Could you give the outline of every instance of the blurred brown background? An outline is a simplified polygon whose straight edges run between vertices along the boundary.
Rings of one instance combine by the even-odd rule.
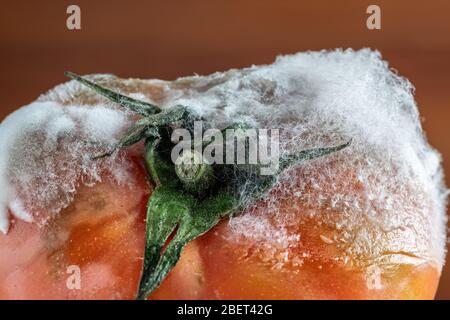
[[[277,54],[339,47],[346,48],[370,47],[379,49],[389,63],[416,86],[416,95],[429,139],[433,145],[442,152],[447,174],[447,185],[450,185],[450,37],[450,0],[413,1],[409,0],[383,1],[349,0],[345,1],[253,0],[223,0],[155,1],[133,0],[125,1],[49,0],[31,1],[2,1],[0,15],[0,121],[13,110],[34,100],[38,95],[65,80],[63,73],[67,69],[81,74],[104,72],[113,73],[123,77],[159,78],[170,79],[195,73],[201,74],[271,62]],[[371,3],[381,6],[382,30],[368,30],[366,26],[366,9]],[[81,7],[81,30],[69,31],[66,27],[66,7],[74,3]],[[450,299],[450,259],[448,259],[437,298]]]

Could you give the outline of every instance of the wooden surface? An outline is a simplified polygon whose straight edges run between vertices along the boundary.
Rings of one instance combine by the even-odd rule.
[[[379,49],[389,63],[416,86],[416,96],[429,140],[443,154],[446,173],[450,173],[450,0],[413,1],[409,0],[383,1],[348,0],[344,1],[254,0],[124,1],[50,0],[30,1],[2,1],[0,13],[0,120],[15,109],[35,99],[39,95],[64,80],[63,71],[68,70],[84,73],[106,72],[128,77],[173,79],[182,75],[201,74],[271,62],[277,54],[340,47],[369,47]],[[369,31],[366,27],[366,7],[375,2],[382,8],[382,30]],[[69,4],[79,4],[82,14],[82,31],[69,31],[66,27],[66,9]],[[450,299],[450,265],[444,271],[438,297]]]

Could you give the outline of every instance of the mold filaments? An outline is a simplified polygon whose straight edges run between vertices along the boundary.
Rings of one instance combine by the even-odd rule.
[[[175,163],[175,171],[178,177],[183,184],[187,191],[195,193],[199,193],[206,190],[210,186],[212,182],[213,176],[213,168],[202,155],[194,151],[189,150],[185,150],[177,159]]]

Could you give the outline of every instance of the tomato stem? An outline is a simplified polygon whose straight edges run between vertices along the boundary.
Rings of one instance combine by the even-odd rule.
[[[133,144],[145,139],[145,160],[148,173],[155,186],[147,204],[146,240],[143,269],[137,299],[146,299],[160,284],[176,264],[185,245],[210,230],[224,217],[228,217],[265,196],[270,189],[275,185],[280,174],[290,166],[336,152],[349,146],[351,141],[337,146],[304,150],[281,159],[279,167],[272,175],[264,175],[251,166],[201,163],[188,165],[171,161],[170,156],[173,144],[168,133],[175,123],[181,123],[181,128],[192,128],[193,121],[200,118],[186,107],[178,105],[168,109],[162,110],[151,104],[124,96],[67,71],[67,76],[85,85],[111,100],[139,114],[144,116],[128,129],[126,133],[110,151],[93,158],[99,158],[110,155],[116,150]],[[250,129],[249,125],[236,123],[228,128],[237,128],[244,131]],[[194,152],[186,156],[193,158]],[[253,188],[244,190],[249,185]],[[183,154],[179,158],[183,160]],[[172,239],[168,240],[173,233]]]

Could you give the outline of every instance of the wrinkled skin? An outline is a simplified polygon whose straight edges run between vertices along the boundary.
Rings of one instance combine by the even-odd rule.
[[[186,247],[179,262],[160,287],[149,297],[155,299],[422,299],[433,299],[438,283],[440,269],[430,260],[415,258],[398,263],[379,263],[378,267],[382,271],[381,286],[374,289],[369,284],[363,256],[349,257],[356,263],[351,265],[335,258],[343,255],[341,249],[322,236],[334,231],[321,220],[321,214],[300,221],[291,233],[300,235],[301,240],[297,246],[291,249],[287,258],[277,256],[277,251],[268,253],[266,249],[272,247],[271,239],[235,238],[229,222],[225,220],[212,230]],[[133,173],[137,182],[132,188],[120,186],[107,178],[93,187],[80,187],[72,204],[43,227],[16,220],[7,235],[0,234],[0,299],[135,299],[143,261],[146,202],[153,186],[147,181],[141,158],[135,158],[136,167]],[[297,203],[296,209],[288,199],[280,202],[280,212],[287,212],[295,216],[302,217],[305,210],[302,203]],[[73,274],[67,267],[76,265],[81,269],[80,289],[69,289]],[[264,203],[258,203],[254,211],[243,214],[253,215],[264,209]],[[376,242],[370,245],[375,247],[386,244]],[[280,261],[286,262],[280,266],[276,264]]]

